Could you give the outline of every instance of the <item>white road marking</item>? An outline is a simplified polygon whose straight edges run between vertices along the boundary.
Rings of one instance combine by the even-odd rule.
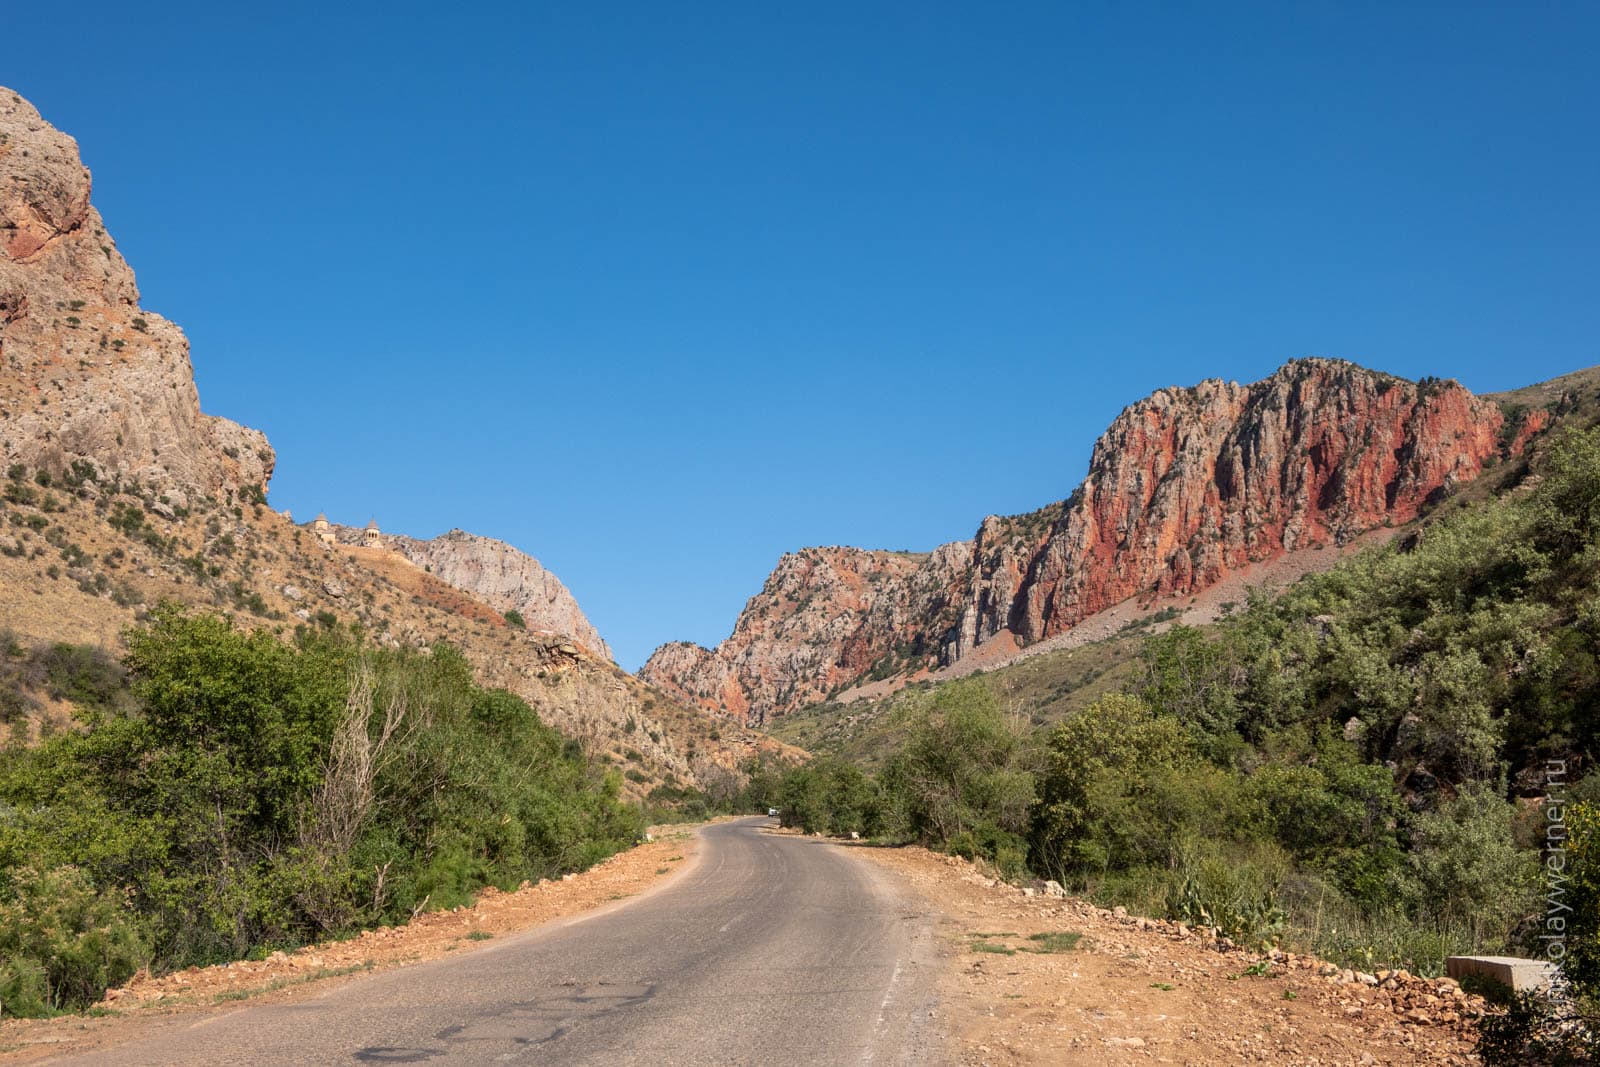
[[[873,1027],[874,1042],[866,1049],[862,1063],[871,1063],[875,1053],[877,1036],[882,1032],[886,1020],[887,1008],[894,995],[897,982],[901,972],[901,966],[897,958],[886,992],[880,1003],[880,1008]]]

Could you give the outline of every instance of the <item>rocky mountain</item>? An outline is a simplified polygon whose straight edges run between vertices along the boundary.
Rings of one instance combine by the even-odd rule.
[[[1409,381],[1336,360],[1305,358],[1250,386],[1211,379],[1191,388],[1166,388],[1125,409],[1095,444],[1087,478],[1069,499],[1024,515],[984,518],[973,538],[918,557],[843,548],[810,549],[784,557],[715,651],[675,642],[656,651],[640,677],[702,707],[757,721],[822,699],[848,685],[951,665],[996,644],[1011,650],[1046,640],[1129,598],[1171,598],[1195,593],[1244,568],[1301,549],[1341,546],[1374,527],[1401,524],[1521,448],[1548,423],[1548,412],[1535,408],[1508,417],[1494,401],[1475,397],[1454,381]]]
[[[352,627],[377,644],[422,647],[448,640],[473,662],[483,683],[511,689],[623,779],[627,792],[640,797],[658,785],[725,787],[745,759],[763,753],[791,760],[797,752],[750,730],[717,725],[621,671],[564,586],[531,558],[497,541],[454,531],[430,542],[391,536],[369,546],[357,531],[326,541],[264,504],[275,457],[263,434],[200,412],[187,343],[179,327],[140,307],[134,278],[89,199],[91,184],[74,142],[10,90],[0,90],[0,605],[0,629],[9,640],[90,645],[118,652],[121,631],[161,599],[231,613],[243,625],[286,634],[296,627]],[[528,628],[508,626],[505,612],[521,612]]]
[[[91,175],[80,159],[75,140],[47,125],[36,109],[12,91],[0,87],[0,460],[61,471],[86,463],[102,478],[116,477],[154,487],[180,505],[193,493],[260,495],[271,475],[275,456],[261,433],[201,412],[186,339],[179,327],[140,307],[134,276],[90,201]]]
[[[528,630],[565,636],[609,662],[613,657],[608,645],[586,617],[568,588],[536,559],[501,541],[455,529],[427,541],[383,532],[378,541],[451,586],[476,597],[502,614],[516,610],[522,617]],[[362,530],[330,524],[341,543],[360,544],[365,538]]]

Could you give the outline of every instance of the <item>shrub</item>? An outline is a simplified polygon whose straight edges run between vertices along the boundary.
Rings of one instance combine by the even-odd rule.
[[[64,1010],[82,1009],[99,1000],[107,987],[124,982],[148,960],[148,948],[138,922],[118,892],[96,890],[82,869],[65,866],[46,870],[24,867],[7,872],[0,882],[0,1013],[27,1016],[45,1015]]]
[[[128,631],[128,685],[115,700],[101,700],[73,657],[61,657],[99,703],[79,731],[60,734],[31,749],[0,749],[0,890],[35,877],[28,870],[72,869],[93,901],[128,901],[157,968],[209,963],[407,917],[418,909],[459,905],[483,885],[501,886],[581,869],[634,840],[642,828],[639,813],[618,802],[618,781],[590,768],[581,750],[544,725],[526,703],[508,692],[480,689],[462,655],[443,645],[426,654],[365,648],[346,636],[319,632],[289,646],[262,632],[244,634],[223,618],[158,605],[148,627]],[[35,989],[41,979],[20,964],[7,980]],[[121,956],[79,986],[111,981]]]
[[[1198,762],[1182,727],[1175,718],[1159,716],[1141,698],[1113,693],[1055,728],[1047,739],[1044,763],[1039,779],[1039,802],[1032,824],[1033,867],[1069,884],[1082,884],[1087,873],[1128,866],[1133,856],[1114,856],[1113,836],[1122,814],[1118,809],[1117,796],[1142,793],[1151,774],[1180,767],[1195,767]],[[1124,835],[1123,847],[1140,847]]]
[[[1007,720],[992,692],[979,681],[967,679],[941,686],[930,698],[911,704],[900,724],[907,734],[904,746],[884,770],[883,784],[895,809],[894,823],[923,844],[941,849],[957,841],[963,849],[990,859],[999,859],[998,850],[1023,851],[1036,791],[1021,724]],[[1020,869],[1020,861],[1008,856],[1007,865]]]
[[[1473,941],[1489,941],[1503,936],[1515,923],[1538,908],[1538,863],[1535,853],[1517,848],[1512,838],[1512,807],[1486,785],[1473,783],[1433,812],[1418,814],[1414,823],[1411,861],[1420,889],[1420,908],[1424,916],[1445,923],[1466,924],[1473,931]]]
[[[1563,970],[1570,980],[1581,989],[1592,994],[1600,994],[1600,805],[1581,801],[1564,812],[1568,833],[1565,864],[1567,903],[1571,906]]]

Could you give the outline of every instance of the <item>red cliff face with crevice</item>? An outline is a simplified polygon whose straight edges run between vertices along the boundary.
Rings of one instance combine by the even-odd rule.
[[[1538,410],[1510,428],[1496,403],[1475,397],[1454,381],[1407,381],[1336,360],[1310,359],[1289,363],[1267,379],[1245,386],[1212,379],[1190,389],[1164,389],[1125,410],[1096,443],[1087,478],[1069,500],[1022,516],[985,518],[973,541],[948,545],[925,557],[820,548],[786,557],[741,616],[732,636],[713,651],[685,645],[663,646],[641,675],[705,707],[756,719],[811,703],[844,685],[868,678],[909,674],[935,663],[953,663],[995,639],[1028,645],[1068,630],[1089,616],[1134,596],[1169,596],[1195,593],[1234,572],[1297,549],[1341,545],[1373,527],[1411,521],[1430,503],[1522,447],[1548,422]]]
[[[1503,416],[1494,403],[1477,399],[1455,382],[1412,383],[1330,360],[1304,360],[1248,387],[1211,380],[1191,389],[1165,389],[1126,410],[1097,442],[1087,479],[1029,568],[1007,620],[1023,641],[1039,641],[1131,596],[1190,594],[1243,567],[1299,548],[1338,545],[1375,526],[1410,522],[1430,500],[1475,477],[1500,457]]]

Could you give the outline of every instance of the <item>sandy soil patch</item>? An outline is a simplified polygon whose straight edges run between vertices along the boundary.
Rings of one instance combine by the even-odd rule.
[[[303,948],[293,953],[275,953],[268,959],[189,969],[158,977],[141,974],[120,989],[112,990],[92,1013],[40,1020],[0,1019],[0,1062],[21,1063],[123,1043],[176,1014],[232,1010],[251,998],[274,1003],[299,999],[325,991],[331,982],[356,980],[360,975],[472,950],[499,937],[519,933],[560,918],[605,907],[660,886],[693,864],[700,841],[694,825],[652,827],[653,840],[618,854],[583,872],[524,886],[513,892],[486,889],[472,906],[422,914],[406,925],[367,931],[351,939]]]
[[[1276,960],[1230,946],[1204,931],[1100,909],[1082,900],[1032,895],[994,880],[964,860],[916,849],[857,848],[857,854],[904,879],[933,909],[944,964],[939,993],[941,1020],[953,1039],[952,1060],[966,1065],[1167,1063],[1193,1065],[1267,1063],[1289,1067],[1382,1064],[1436,1067],[1477,1062],[1472,1053],[1481,1001],[1460,991],[1453,982],[1380,972],[1375,985],[1310,957],[1278,953]]]

